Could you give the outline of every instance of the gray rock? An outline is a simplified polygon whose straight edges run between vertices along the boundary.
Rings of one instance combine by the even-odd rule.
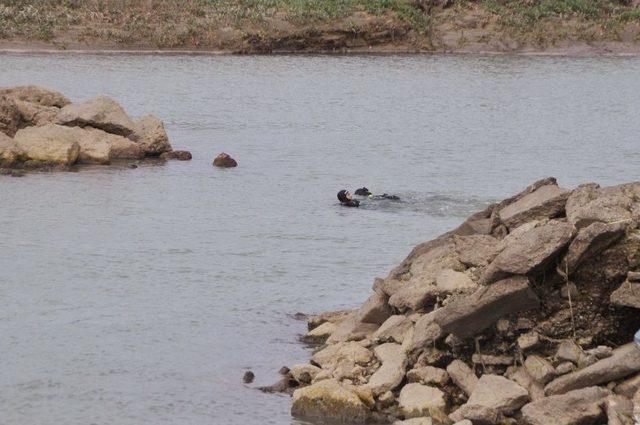
[[[335,368],[337,364],[343,361],[349,361],[363,366],[369,363],[374,357],[373,353],[368,349],[355,342],[346,342],[329,345],[312,356],[312,362],[323,369],[331,369]]]
[[[401,421],[397,421],[393,422],[393,425],[433,425],[431,418],[427,417],[420,417],[418,418],[413,418]]]
[[[508,366],[513,364],[514,360],[513,356],[499,355],[485,355],[476,353],[472,355],[472,360],[474,364],[486,366]]]
[[[554,184],[549,184],[540,187],[507,206],[499,210],[498,214],[501,221],[510,229],[516,228],[520,225],[530,221],[546,218],[554,218],[559,216],[564,213],[565,205],[569,192],[561,188]]]
[[[531,355],[526,358],[524,365],[528,373],[538,382],[544,385],[551,381],[555,376],[555,369],[551,363],[542,357],[537,355]]]
[[[321,369],[317,367],[310,364],[299,364],[293,366],[289,372],[293,378],[293,379],[302,384],[309,384],[321,371]]]
[[[430,313],[420,317],[416,323],[413,333],[411,342],[410,351],[416,351],[432,345],[443,336],[443,332],[440,326],[434,322],[434,313]]]
[[[388,296],[385,294],[380,292],[376,292],[368,298],[358,311],[356,317],[360,322],[371,323],[381,325],[393,314],[388,304]]]
[[[467,364],[460,360],[456,359],[451,362],[447,367],[446,370],[452,381],[468,396],[472,394],[478,382],[478,378],[473,371]]]
[[[472,235],[468,236],[454,236],[455,248],[459,261],[468,267],[483,267],[490,263],[498,253],[498,240],[490,235]]]
[[[527,371],[525,367],[514,367],[516,366],[508,368],[506,376],[528,391],[531,400],[536,401],[545,397],[544,386],[534,379]]]
[[[576,425],[595,424],[598,420],[602,420],[604,415],[600,406],[605,398],[609,395],[609,391],[599,387],[591,387],[569,392],[563,395],[557,395],[544,398],[544,399],[532,402],[524,406],[521,411],[522,415],[522,422],[527,425]]]
[[[616,349],[611,357],[599,361],[592,365],[585,368],[558,378],[548,384],[545,388],[546,394],[551,395],[561,394],[578,389],[606,383],[623,378],[640,371],[640,350],[635,343],[631,343]]]
[[[583,356],[583,352],[580,346],[577,345],[574,341],[570,340],[564,340],[559,345],[555,356],[558,361],[568,361],[574,364],[578,364],[579,360]]]
[[[107,132],[127,137],[136,131],[136,125],[129,117],[121,106],[113,100],[105,96],[98,96],[84,102],[67,105],[60,110],[57,119],[57,123],[62,125],[83,127],[88,126],[101,129]]]
[[[21,116],[21,125],[24,126],[42,125],[55,122],[59,109],[55,107],[45,106],[38,104],[20,100],[14,100],[16,106]]]
[[[574,239],[570,243],[563,265],[568,269],[569,273],[573,272],[582,263],[594,257],[603,251],[623,236],[629,224],[628,222],[609,223],[595,222],[580,230]]]
[[[567,200],[566,210],[568,219],[572,223],[579,229],[584,228],[595,222],[611,223],[629,220],[638,221],[638,211],[633,211],[634,200],[637,195],[639,183],[631,183],[627,184],[603,188],[595,184],[583,185],[574,190]]]
[[[608,425],[634,425],[635,422],[633,416],[634,405],[632,401],[619,395],[611,395],[606,398],[605,404],[607,416]]]
[[[507,315],[527,310],[538,308],[539,300],[528,285],[528,279],[524,277],[512,277],[494,283],[486,287],[481,287],[473,293],[459,298],[434,312],[434,321],[447,333],[452,333],[461,338],[471,336],[491,326],[496,320]]]
[[[482,376],[479,380],[467,403],[469,405],[478,405],[494,409],[503,414],[511,414],[519,409],[529,401],[529,395],[526,389],[514,382],[502,376],[486,374]]]
[[[627,307],[632,307],[640,310],[640,282],[631,282],[627,280],[621,284],[619,288],[612,292],[610,299],[611,303],[618,306]]]
[[[575,367],[573,363],[569,362],[561,362],[555,369],[555,373],[558,377],[559,376],[565,375],[574,371]]]
[[[568,245],[572,238],[573,226],[569,223],[553,221],[529,230],[509,244],[504,249],[485,270],[480,280],[481,283],[488,284],[508,274],[524,275],[540,271],[546,267],[564,247]]]
[[[635,395],[638,390],[640,390],[640,374],[631,377],[624,380],[617,385],[614,390],[615,393],[621,395],[630,399]]]

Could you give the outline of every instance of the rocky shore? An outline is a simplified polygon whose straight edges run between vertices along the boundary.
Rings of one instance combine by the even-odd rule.
[[[167,159],[191,159],[189,152],[173,150],[162,121],[150,114],[134,121],[117,102],[105,96],[98,96],[79,103],[73,103],[61,93],[37,86],[18,86],[0,89],[0,171],[4,174],[20,175],[21,170],[68,170],[77,165],[86,164],[108,165],[120,161],[132,163],[148,158]]]
[[[443,424],[471,425],[486,424],[566,425],[599,424],[631,425],[640,421],[640,348],[632,342],[640,320],[640,181],[607,188],[590,182],[570,191],[559,186],[553,177],[536,182],[518,194],[469,217],[461,226],[435,239],[418,245],[385,279],[375,278],[372,295],[356,310],[325,313],[308,318],[309,333],[303,339],[319,344],[308,364],[292,365],[277,388],[293,394],[292,415],[306,420],[351,423],[375,422],[418,425]]]

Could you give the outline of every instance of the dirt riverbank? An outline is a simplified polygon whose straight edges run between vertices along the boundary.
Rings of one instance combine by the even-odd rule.
[[[248,54],[257,53],[410,53],[423,52],[552,54],[563,55],[602,54],[640,54],[640,9],[639,4],[602,0],[477,1],[420,1],[392,0],[381,2],[365,2],[360,0],[303,2],[288,0],[238,0],[178,2],[174,0],[134,1],[125,8],[116,0],[76,2],[72,1],[50,0],[33,5],[25,1],[0,1],[0,49],[6,51],[59,51],[88,52],[109,51]]]

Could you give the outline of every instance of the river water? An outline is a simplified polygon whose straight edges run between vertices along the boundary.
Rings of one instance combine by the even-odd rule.
[[[296,341],[306,326],[292,315],[355,306],[367,297],[374,277],[383,276],[417,244],[455,226],[468,214],[518,190],[538,178],[554,174],[567,187],[588,181],[612,184],[637,179],[640,162],[640,58],[572,58],[484,56],[285,56],[267,57],[114,55],[62,54],[0,54],[0,86],[33,83],[57,89],[78,101],[104,92],[119,101],[134,117],[151,111],[164,120],[174,147],[192,150],[194,160],[132,169],[91,168],[77,173],[37,174],[0,180],[0,360],[0,424],[290,424],[289,397],[262,394],[253,387],[275,383],[279,367],[307,361],[310,352]],[[365,185],[373,191],[399,194],[403,202],[369,203],[359,210],[338,207],[335,192]],[[231,153],[241,166],[230,170],[213,169],[211,159],[222,150]],[[254,384],[245,386],[240,378],[248,367],[258,376]]]

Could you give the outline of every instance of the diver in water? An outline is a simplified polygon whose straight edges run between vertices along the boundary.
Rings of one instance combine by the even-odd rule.
[[[391,200],[400,200],[400,197],[396,195],[390,195],[386,193],[384,193],[380,195],[374,195],[370,192],[368,188],[364,187],[363,187],[356,190],[354,191],[355,195],[368,197],[369,199],[380,200],[384,199]]]
[[[354,200],[351,195],[349,191],[345,190],[342,190],[338,192],[337,197],[340,202],[342,206],[351,207],[359,207],[360,203],[358,200]]]

